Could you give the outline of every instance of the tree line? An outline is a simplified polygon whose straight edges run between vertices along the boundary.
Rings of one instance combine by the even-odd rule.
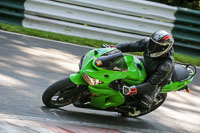
[[[200,0],[148,0],[150,1],[157,2],[173,6],[177,6],[187,8],[196,10],[200,10]]]

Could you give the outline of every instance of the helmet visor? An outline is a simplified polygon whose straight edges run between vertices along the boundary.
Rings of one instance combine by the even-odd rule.
[[[166,42],[161,42],[161,43],[154,41],[151,37],[150,42],[148,46],[148,50],[149,50],[151,54],[149,55],[152,57],[156,57],[160,56],[169,50],[172,46],[173,42],[169,40],[164,41]]]

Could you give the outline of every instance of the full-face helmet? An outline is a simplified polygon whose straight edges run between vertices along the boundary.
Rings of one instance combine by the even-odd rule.
[[[159,30],[161,31],[158,31],[152,34],[150,38],[150,41],[147,47],[147,49],[150,55],[150,57],[159,57],[165,54],[172,48],[174,41],[174,40],[171,34],[163,30]]]

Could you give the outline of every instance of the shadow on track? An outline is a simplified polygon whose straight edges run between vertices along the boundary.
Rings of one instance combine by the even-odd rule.
[[[121,128],[127,129],[128,128],[132,130],[137,129],[158,130],[157,131],[159,130],[158,127],[160,126],[162,127],[161,131],[163,128],[164,125],[162,125],[158,124],[156,127],[154,122],[147,121],[140,118],[130,118],[124,117],[120,115],[117,115],[117,113],[105,113],[105,111],[104,110],[102,114],[101,111],[90,112],[84,111],[86,109],[81,109],[73,111],[65,109],[57,108],[58,109],[52,108],[48,108],[44,106],[42,106],[41,109],[44,113],[50,115],[55,118],[56,117],[57,117],[57,119],[68,121],[66,120],[71,120],[82,123],[82,124],[86,123],[92,126],[100,126],[104,127],[105,125],[111,128],[115,127],[120,129]],[[169,127],[164,127],[167,129],[169,129]],[[100,112],[99,114],[96,112]]]

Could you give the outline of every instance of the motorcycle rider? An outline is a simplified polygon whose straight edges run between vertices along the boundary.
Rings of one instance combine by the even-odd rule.
[[[145,109],[150,109],[152,104],[154,100],[161,90],[161,88],[170,82],[172,75],[172,74],[174,67],[174,56],[173,58],[174,51],[172,45],[173,47],[174,40],[171,34],[163,30],[161,30],[154,33],[149,37],[132,43],[117,44],[115,47],[123,52],[144,52],[143,57],[144,61],[144,65],[146,69],[147,73],[147,79],[144,83],[134,86],[128,86],[130,87],[124,86],[121,92],[125,95],[129,95],[131,96],[139,94],[142,95],[142,98],[139,106]]]

